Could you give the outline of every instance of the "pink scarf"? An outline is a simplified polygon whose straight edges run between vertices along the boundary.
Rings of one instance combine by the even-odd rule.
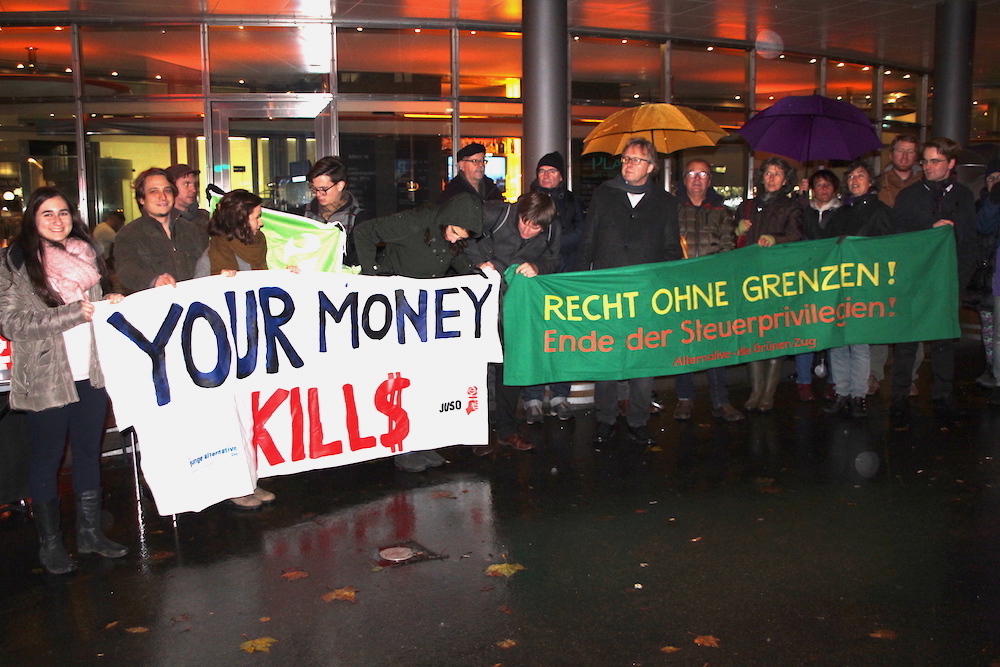
[[[81,300],[86,300],[88,290],[99,282],[100,276],[96,264],[96,253],[90,244],[78,238],[70,237],[65,240],[62,245],[46,243],[42,256],[42,263],[46,278],[50,287],[61,299],[66,304]]]

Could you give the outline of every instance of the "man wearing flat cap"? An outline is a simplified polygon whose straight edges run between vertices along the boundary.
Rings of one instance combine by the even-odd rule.
[[[486,149],[484,145],[477,143],[472,143],[461,148],[457,155],[459,173],[446,185],[437,202],[439,205],[459,193],[466,192],[476,195],[483,201],[503,201],[503,196],[495,182],[485,175],[486,157]]]
[[[165,170],[173,176],[176,187],[176,193],[173,207],[180,212],[180,217],[196,224],[203,230],[207,231],[210,215],[208,211],[198,207],[198,192],[199,186],[198,177],[200,170],[195,169],[186,164],[174,164]]]

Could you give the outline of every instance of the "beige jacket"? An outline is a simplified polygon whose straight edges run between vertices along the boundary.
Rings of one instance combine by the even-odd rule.
[[[15,244],[0,255],[0,333],[12,343],[12,363],[10,405],[13,409],[36,412],[69,404],[79,400],[72,375],[62,333],[86,321],[80,301],[52,308],[47,306],[36,294],[25,269],[20,246]],[[90,383],[95,387],[104,387],[104,378],[98,360],[96,341],[91,337]],[[88,297],[92,303],[104,298],[99,284],[89,290]]]

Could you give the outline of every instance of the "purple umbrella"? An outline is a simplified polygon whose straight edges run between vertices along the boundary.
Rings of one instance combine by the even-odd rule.
[[[839,101],[818,95],[806,96],[789,96],[760,112],[737,131],[745,138],[754,150],[774,153],[802,162],[822,160],[835,160],[850,161],[866,153],[883,148],[882,142],[876,133],[873,124],[860,109],[847,102]]]

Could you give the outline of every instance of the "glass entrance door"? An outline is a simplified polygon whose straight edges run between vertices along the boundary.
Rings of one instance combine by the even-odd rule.
[[[278,101],[266,99],[210,103],[211,138],[208,157],[211,173],[210,181],[224,190],[243,188],[260,194],[268,208],[300,212],[310,198],[305,176],[311,165],[320,157],[337,153],[336,117],[330,95],[303,95],[295,99]]]

